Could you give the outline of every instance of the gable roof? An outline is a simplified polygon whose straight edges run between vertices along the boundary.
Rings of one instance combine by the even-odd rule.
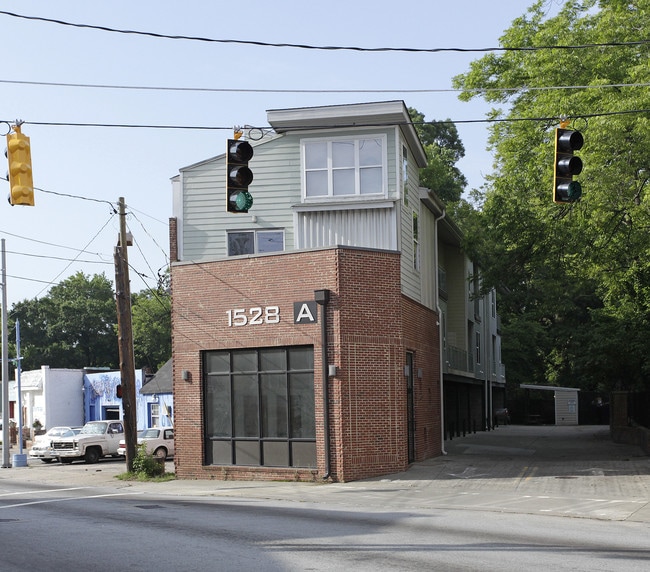
[[[167,393],[171,394],[173,391],[173,363],[171,358],[142,386],[140,393],[142,395],[149,395]]]

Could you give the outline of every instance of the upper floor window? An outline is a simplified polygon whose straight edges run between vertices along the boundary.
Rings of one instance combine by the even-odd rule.
[[[269,231],[255,230],[249,231],[236,231],[228,232],[227,242],[228,246],[228,256],[232,256],[276,252],[284,251],[284,234],[282,230],[273,230]]]
[[[414,211],[412,214],[412,225],[413,247],[413,266],[414,270],[419,271],[420,269],[420,255],[419,232],[418,217],[418,213]]]
[[[402,187],[403,199],[404,205],[408,205],[408,154],[406,146],[402,146]]]
[[[303,140],[303,145],[304,189],[303,194],[306,199],[385,195],[386,149],[385,136],[355,139],[345,138],[329,140]]]

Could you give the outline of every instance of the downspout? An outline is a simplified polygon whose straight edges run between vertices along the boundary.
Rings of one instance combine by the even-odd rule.
[[[441,215],[434,219],[435,228],[434,239],[435,281],[435,298],[438,315],[439,343],[439,351],[440,361],[439,365],[440,373],[440,403],[441,455],[448,455],[444,445],[445,437],[444,392],[444,377],[443,358],[444,360],[442,312],[439,301],[439,289],[438,266],[439,255],[438,246],[438,240],[439,222],[446,217],[446,210],[443,208]]]
[[[329,375],[328,352],[327,325],[327,306],[330,296],[330,290],[324,289],[314,291],[315,300],[321,307],[321,342],[322,354],[321,358],[322,366],[322,389],[323,411],[324,452],[325,460],[325,472],[321,479],[326,480],[330,477],[331,470],[330,455],[330,448],[329,409],[329,392],[328,387]]]

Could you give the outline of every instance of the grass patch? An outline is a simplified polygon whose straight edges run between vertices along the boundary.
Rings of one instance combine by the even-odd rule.
[[[174,473],[165,473],[165,463],[146,452],[146,444],[138,445],[136,456],[133,461],[133,472],[127,472],[116,476],[121,480],[132,480],[152,482],[164,482],[176,479]]]
[[[149,476],[144,473],[126,472],[116,475],[116,478],[123,481],[153,482],[166,482],[171,481],[176,479],[175,474],[166,472],[162,475],[156,476]]]

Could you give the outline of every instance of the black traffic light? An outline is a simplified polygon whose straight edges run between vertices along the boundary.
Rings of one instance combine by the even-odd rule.
[[[242,141],[235,139],[230,139],[227,141],[226,164],[226,185],[227,207],[228,212],[237,213],[247,213],[253,204],[253,197],[248,191],[248,187],[251,183],[253,179],[253,174],[248,165],[248,163],[254,154],[252,146],[246,141]]]
[[[580,150],[584,143],[583,135],[578,131],[561,128],[555,129],[555,149],[553,199],[555,203],[570,203],[578,201],[582,194],[582,189],[579,182],[572,180],[574,176],[581,173],[583,165],[581,159],[574,155],[574,151]]]
[[[122,398],[123,394],[122,386],[121,384],[117,384],[115,387],[116,393],[116,397],[120,399]]]
[[[6,153],[8,160],[8,178],[10,186],[9,201],[11,205],[23,205],[34,206],[34,188],[32,175],[31,156],[31,149],[29,137],[21,133],[20,125],[13,126],[14,132],[7,134],[7,149]]]

